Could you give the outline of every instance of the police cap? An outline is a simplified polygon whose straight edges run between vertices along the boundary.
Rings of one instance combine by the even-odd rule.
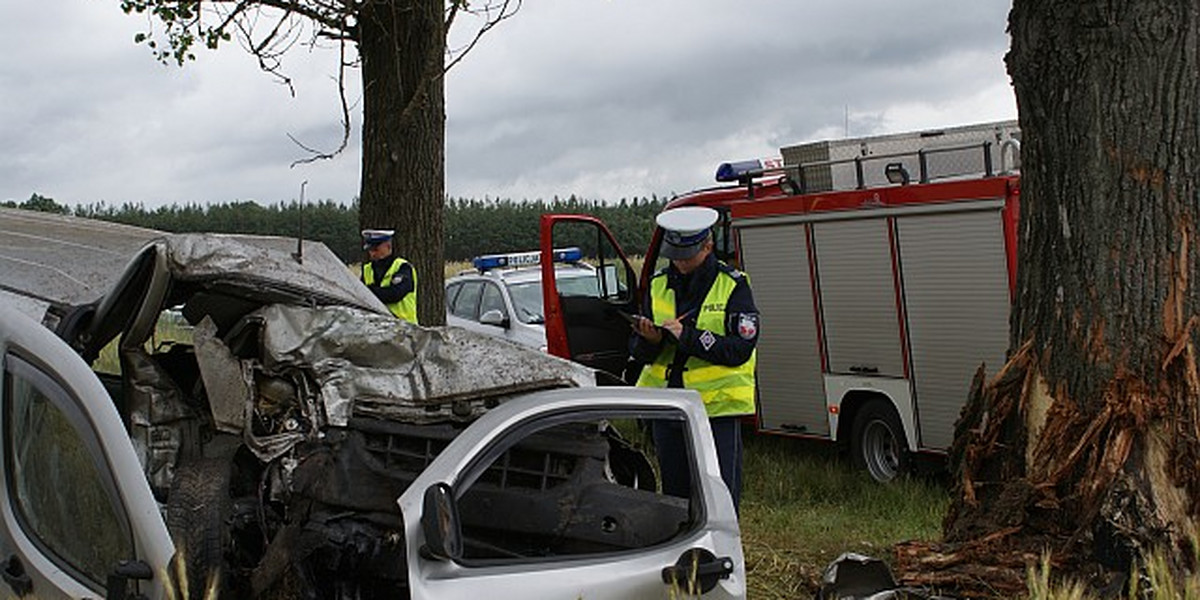
[[[662,257],[673,260],[686,260],[696,255],[703,247],[704,242],[709,238],[711,228],[718,218],[718,214],[714,209],[696,206],[669,209],[656,216],[656,223],[665,230],[660,252]]]
[[[385,242],[391,240],[394,234],[394,230],[370,229],[366,229],[361,231],[363,242],[363,249],[366,250]]]

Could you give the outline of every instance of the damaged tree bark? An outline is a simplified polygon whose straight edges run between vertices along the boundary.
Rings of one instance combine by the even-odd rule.
[[[1128,0],[1101,3],[1066,0],[1016,0],[1008,20],[1013,44],[1006,60],[1017,96],[1022,134],[1021,221],[1017,294],[1012,317],[1009,362],[993,377],[977,376],[950,452],[955,498],[944,525],[942,545],[903,544],[896,549],[903,584],[932,585],[966,596],[1014,595],[1025,591],[1025,568],[1048,552],[1052,567],[1098,586],[1118,586],[1143,554],[1159,549],[1178,573],[1194,570],[1192,545],[1200,506],[1200,378],[1197,374],[1195,339],[1200,299],[1193,283],[1199,270],[1195,236],[1200,144],[1200,1]]]

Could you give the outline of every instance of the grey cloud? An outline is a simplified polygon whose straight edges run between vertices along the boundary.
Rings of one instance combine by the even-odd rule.
[[[534,198],[573,194],[600,199],[668,194],[710,184],[716,162],[773,154],[782,146],[849,129],[853,136],[1016,116],[1002,65],[1008,0],[916,0],[900,3],[883,0],[751,0],[695,2],[660,0],[540,0],[527,2],[521,13],[492,32],[447,78],[447,193],[453,196]],[[288,60],[298,88],[295,99],[260,72],[238,47],[207,54],[184,69],[160,66],[131,37],[144,24],[122,14],[114,3],[85,0],[46,0],[43,4],[9,3],[0,18],[0,182],[0,200],[24,200],[34,191],[72,202],[206,202],[250,199],[268,202],[295,199],[304,180],[308,199],[352,200],[358,189],[357,129],[351,150],[334,161],[290,167],[303,154],[286,135],[327,150],[340,139],[336,99],[329,78],[334,58],[328,53],[303,54]],[[983,88],[1007,93],[984,112],[969,106]]]

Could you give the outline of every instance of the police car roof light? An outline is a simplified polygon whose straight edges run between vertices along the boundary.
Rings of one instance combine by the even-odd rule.
[[[582,252],[578,247],[567,247],[569,248],[554,249],[552,252],[554,262],[569,263],[575,263],[581,261],[583,257]]]
[[[767,171],[783,169],[783,158],[773,157],[774,158],[755,159],[722,163],[718,166],[715,177],[717,182],[727,182],[744,181],[751,178],[763,176]]]
[[[517,253],[486,255],[475,257],[472,261],[473,266],[481,272],[496,268],[530,266],[540,264],[540,251],[530,251]],[[575,263],[582,260],[582,251],[577,247],[554,249],[552,253],[554,262],[569,263]]]

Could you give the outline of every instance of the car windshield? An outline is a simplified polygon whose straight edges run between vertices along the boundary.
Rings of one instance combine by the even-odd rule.
[[[544,323],[544,313],[543,300],[540,280],[507,284],[518,319],[524,323],[533,324]],[[560,271],[556,277],[558,290],[562,295],[573,296],[600,297],[599,279],[592,273],[569,274]]]

